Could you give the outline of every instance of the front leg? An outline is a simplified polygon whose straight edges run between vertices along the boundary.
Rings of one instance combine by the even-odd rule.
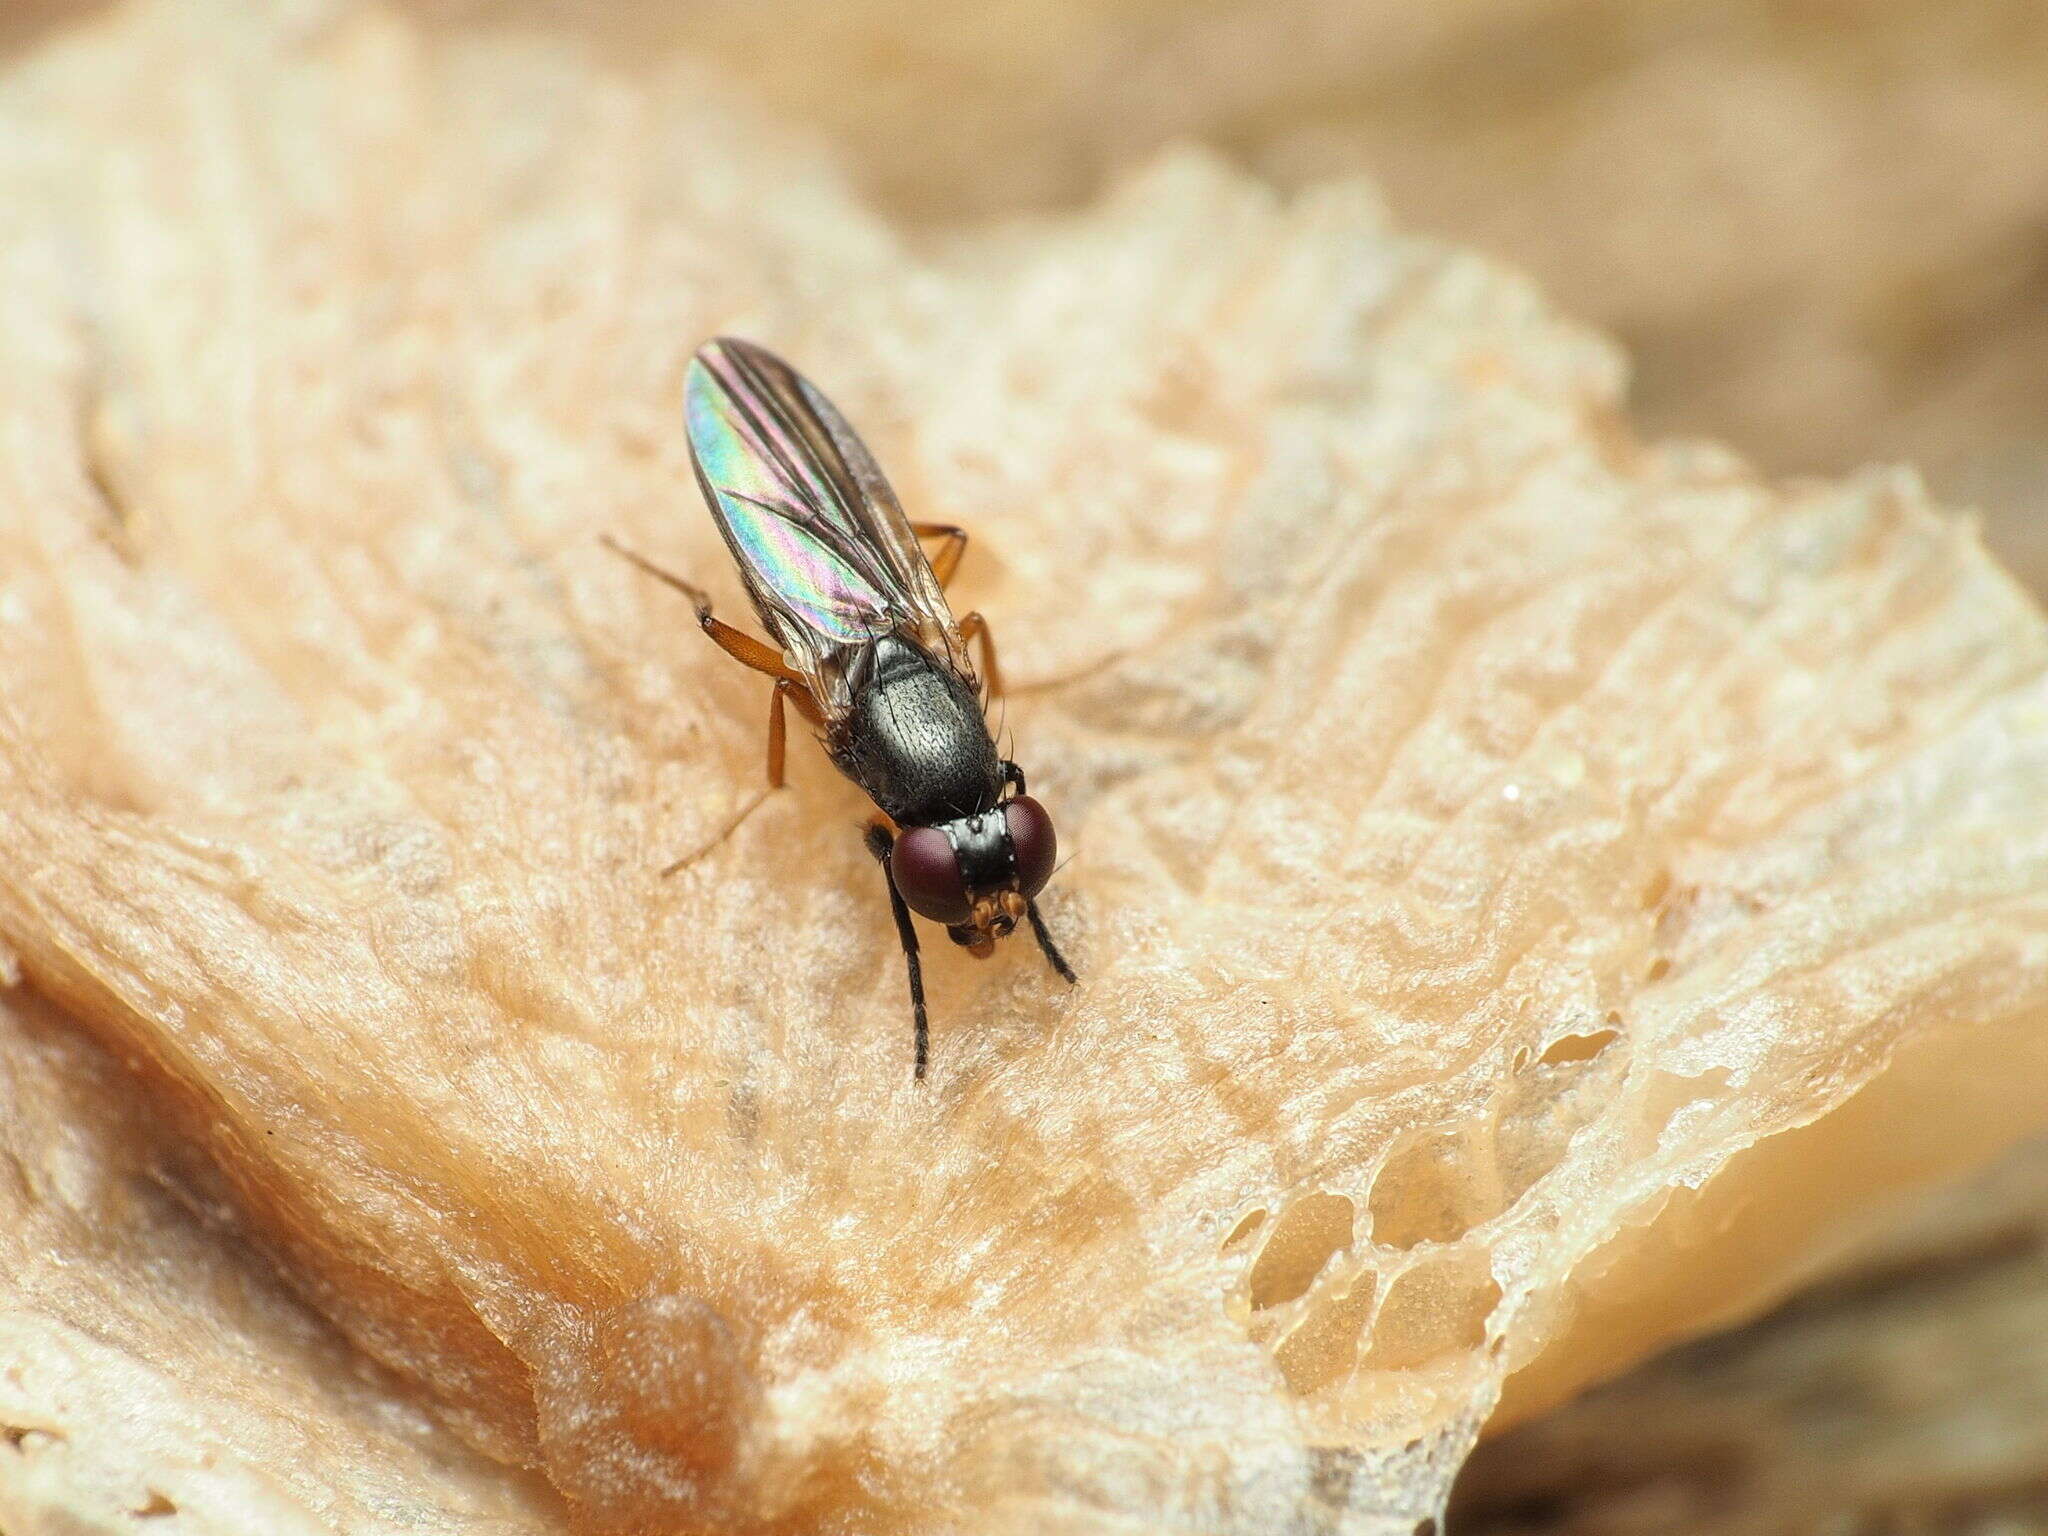
[[[928,1017],[922,981],[918,941],[909,910],[895,882],[890,862],[895,837],[887,824],[878,820],[869,824],[866,831],[866,846],[883,868],[892,910],[906,962],[914,1017],[914,1079],[921,1082],[926,1074],[928,1054]]]
[[[1034,900],[1026,899],[1026,912],[1035,937],[1046,959],[1058,975],[1070,985],[1077,984],[1077,976],[1054,942]]]

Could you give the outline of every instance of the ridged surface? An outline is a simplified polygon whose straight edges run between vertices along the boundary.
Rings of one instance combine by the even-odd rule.
[[[173,1372],[172,1346],[281,1362],[303,1402],[224,1369],[191,1396],[360,1430],[234,1443],[312,1518],[357,1531],[413,1530],[448,1457],[447,1529],[1276,1532],[1408,1530],[1434,1511],[1481,1418],[1526,1410],[1773,1293],[1868,1201],[1979,1158],[2048,1118],[2048,645],[2037,613],[1905,474],[1773,489],[1715,450],[1641,449],[1618,418],[1619,360],[1499,269],[1394,232],[1357,184],[1276,197],[1197,156],[1169,156],[1082,215],[910,247],[850,198],[828,166],[680,65],[630,84],[542,43],[427,43],[371,8],[144,6],[16,72],[0,94],[0,345],[0,931],[28,978],[125,1064],[138,1132],[25,1135],[17,1165],[157,1170],[229,1246],[263,1253],[380,1371],[351,1396],[263,1331],[282,1300],[209,1296],[211,1325],[115,1335],[121,1360]],[[758,337],[829,386],[916,515],[973,529],[959,600],[991,615],[1014,692],[1004,723],[1072,853],[1045,905],[1084,982],[1068,993],[1019,942],[981,965],[933,941],[934,1077],[913,1086],[901,964],[852,791],[805,747],[791,787],[718,839],[758,788],[766,691],[700,639],[684,605],[596,547],[607,531],[744,605],[690,481],[678,405],[689,349],[721,330]],[[84,1359],[34,1404],[67,1438],[0,1461],[0,1497],[85,1453],[147,1469],[179,1432],[93,1413]],[[485,1457],[539,1468],[564,1505],[441,1440],[360,1431],[419,1402]],[[81,1255],[66,1305],[172,1304]],[[239,1494],[207,1485],[178,1506],[201,1528],[253,1528]],[[0,1342],[71,1315],[24,1291]],[[318,1486],[401,1489],[322,1511]]]

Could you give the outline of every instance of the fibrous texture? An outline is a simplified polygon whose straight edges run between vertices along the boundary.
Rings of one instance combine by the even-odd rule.
[[[1668,1352],[1622,1379],[1481,1446],[1460,1474],[1448,1524],[1463,1536],[1529,1536],[1595,1531],[1611,1536],[1679,1530],[1710,1536],[1754,1536],[1817,1529],[1928,1531],[1974,1536],[2043,1529],[2048,1511],[2039,1468],[2048,1457],[2048,1240],[2048,1145],[2036,1141],[1971,1180],[1930,1192],[1913,1218],[1885,1220],[1869,1244],[1858,1244],[1827,1277],[1753,1324]]]
[[[147,1478],[203,1430],[303,1521],[370,1530],[1406,1532],[1429,1517],[1487,1415],[1532,1407],[1773,1293],[1854,1213],[1902,1186],[1968,1164],[2048,1118],[2048,646],[2038,614],[1904,473],[1773,488],[1718,451],[1641,447],[1618,418],[1619,360],[1506,273],[1393,230],[1357,183],[1279,197],[1195,155],[1169,156],[1083,214],[912,244],[859,205],[828,162],[678,62],[623,76],[556,44],[422,37],[373,6],[243,7],[142,4],[17,69],[0,94],[0,356],[0,931],[23,977],[5,1046],[32,1116],[12,1151],[28,1243],[63,1281],[19,1269],[0,1339],[94,1337],[18,1389],[0,1487],[112,1519],[100,1466],[204,1525],[255,1529],[241,1485]],[[757,805],[767,692],[701,640],[682,602],[598,548],[607,532],[744,605],[691,485],[675,407],[689,348],[724,330],[796,357],[865,431],[914,514],[974,530],[956,602],[991,615],[1012,689],[1002,724],[1072,852],[1045,905],[1084,980],[1069,993],[1015,940],[989,963],[930,947],[936,1065],[914,1085],[901,963],[853,791],[804,750],[788,790]],[[161,1410],[99,1411],[121,1373],[155,1371]],[[110,1212],[139,1173],[183,1199]]]
[[[1828,0],[1217,0],[995,0],[939,18],[899,0],[700,0],[688,7],[623,6],[593,29],[584,0],[492,0],[492,7],[579,31],[629,59],[679,37],[786,112],[824,127],[874,193],[908,216],[946,220],[1077,202],[1104,176],[1185,137],[1218,144],[1287,186],[1367,170],[1403,220],[1523,263],[1571,313],[1610,328],[1632,348],[1632,410],[1658,429],[1729,437],[1776,470],[1848,469],[1873,456],[1909,459],[1954,496],[1985,505],[1987,542],[2039,591],[2048,590],[2048,399],[2048,276],[2039,235],[2048,213],[2048,12],[2031,0],[1858,0],[1851,26]],[[481,0],[411,0],[429,16],[474,14]]]
[[[0,1529],[13,1536],[156,1530],[311,1536],[330,1531],[532,1536],[558,1530],[538,1482],[479,1456],[440,1426],[417,1393],[369,1364],[308,1315],[241,1245],[205,1228],[148,1173],[164,1166],[148,1142],[152,1127],[132,1109],[137,1087],[122,1066],[44,1003],[15,991],[0,1008],[0,1411]]]

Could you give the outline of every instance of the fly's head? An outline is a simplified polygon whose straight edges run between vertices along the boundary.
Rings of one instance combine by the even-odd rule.
[[[890,856],[891,873],[906,903],[920,914],[946,926],[950,938],[980,958],[991,954],[995,940],[1008,935],[1027,914],[1028,905],[1048,881],[1056,861],[1056,839],[1049,815],[1036,800],[1020,793],[988,811],[928,827],[909,827],[899,835]]]

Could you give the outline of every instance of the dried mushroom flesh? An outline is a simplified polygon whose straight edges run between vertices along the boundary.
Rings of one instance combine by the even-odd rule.
[[[178,1190],[197,1272],[278,1273],[299,1302],[166,1295],[118,1255],[65,1297],[13,1280],[0,1343],[99,1307],[152,1313],[8,1413],[73,1449],[0,1458],[0,1494],[101,1514],[84,1455],[129,1468],[138,1498],[209,1390],[306,1437],[239,1437],[235,1462],[302,1520],[396,1530],[437,1495],[448,1530],[1405,1531],[1430,1516],[1487,1414],[1518,1414],[1768,1296],[1820,1252],[1840,1218],[2039,1126],[2048,982],[2048,645],[2038,613],[1904,474],[1770,487],[1715,450],[1639,446],[1619,420],[1620,361],[1499,269],[1392,230],[1366,188],[1333,183],[1284,200],[1198,156],[1169,156],[1081,214],[913,244],[861,206],[825,157],[731,104],[687,65],[608,72],[555,41],[425,36],[371,5],[266,12],[209,3],[136,5],[13,67],[4,88],[0,310],[0,932],[24,979],[16,1004],[77,1041],[39,1059],[61,1081],[116,1072],[126,1121],[21,1133],[27,1217],[55,1224],[82,1177]],[[1085,985],[1048,989],[1027,953],[982,963],[933,947],[934,1077],[912,1085],[898,958],[848,785],[798,751],[790,788],[717,840],[758,787],[765,696],[706,647],[683,611],[596,547],[608,531],[740,601],[690,484],[675,403],[689,347],[714,330],[752,334],[802,363],[862,427],[910,505],[975,531],[961,595],[1000,626],[1016,736],[1074,854],[1047,894]],[[190,1360],[346,1360],[376,1364],[351,1392],[224,1368],[151,1420],[96,1411],[92,1372]],[[196,1477],[179,1507],[225,1520],[231,1495]]]

